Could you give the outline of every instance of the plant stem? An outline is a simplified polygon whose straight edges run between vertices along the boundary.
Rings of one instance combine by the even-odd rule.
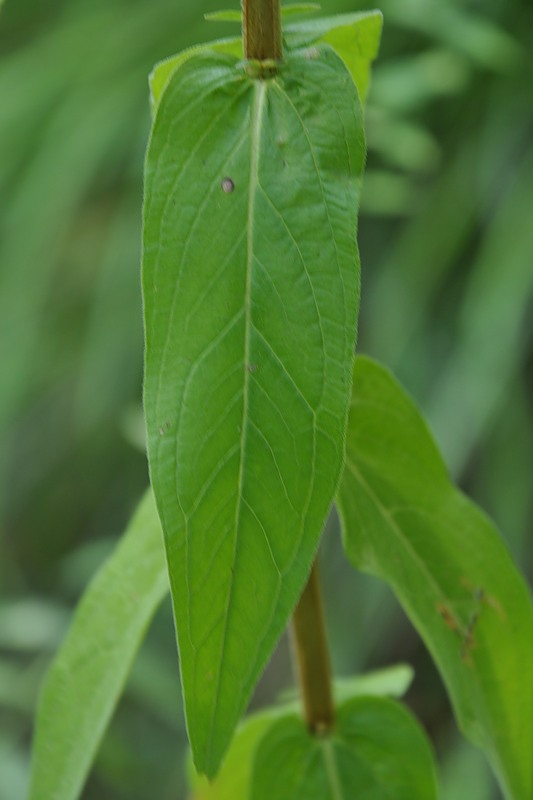
[[[243,46],[245,58],[249,60],[262,61],[281,61],[282,55],[281,0],[242,0],[243,22]]]
[[[292,622],[294,651],[296,660],[306,723],[312,733],[322,734],[328,732],[334,725],[335,710],[332,689],[330,661],[317,562],[315,560],[305,589],[293,614]]]

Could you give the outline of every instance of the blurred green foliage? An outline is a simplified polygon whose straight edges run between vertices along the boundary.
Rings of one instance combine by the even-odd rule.
[[[40,682],[85,583],[110,550],[147,482],[140,412],[142,347],[139,266],[143,155],[149,127],[147,76],[154,62],[186,46],[232,32],[227,25],[204,22],[202,13],[222,9],[224,2],[105,0],[6,0],[0,18],[0,490],[0,800],[23,800],[26,791],[32,718]],[[454,475],[494,518],[529,578],[532,574],[533,452],[533,66],[528,50],[533,37],[533,5],[527,0],[382,0],[385,24],[381,53],[369,95],[367,119],[369,154],[359,233],[364,274],[359,348],[391,366],[424,407]],[[417,675],[408,699],[434,738],[442,766],[443,800],[499,797],[479,755],[458,738],[441,684],[428,657],[389,594],[373,580],[355,576],[343,560],[333,519],[323,545],[323,571],[335,666],[342,675],[404,659],[414,664]],[[151,629],[84,794],[86,800],[184,797],[184,733],[171,614],[166,605]],[[256,704],[263,704],[291,682],[287,644],[283,641],[257,692]],[[323,13],[365,9],[361,0],[323,0]]]

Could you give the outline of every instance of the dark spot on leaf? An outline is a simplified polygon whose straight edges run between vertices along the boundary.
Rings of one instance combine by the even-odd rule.
[[[235,187],[234,181],[229,177],[225,177],[222,181],[221,186],[222,190],[226,193],[231,193],[234,191]]]

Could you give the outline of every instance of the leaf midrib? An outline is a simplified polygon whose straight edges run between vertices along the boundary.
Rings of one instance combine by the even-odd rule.
[[[255,81],[253,104],[251,117],[250,158],[250,174],[248,191],[246,276],[244,307],[245,313],[243,374],[244,380],[240,446],[240,458],[234,528],[235,532],[232,559],[232,575],[234,571],[238,549],[239,523],[243,499],[242,494],[244,475],[244,467],[248,425],[248,406],[250,374],[248,368],[250,348],[252,267],[253,254],[253,226],[256,194],[259,184],[259,157],[263,111],[267,85],[265,81]],[[212,743],[217,715],[219,708],[218,700],[223,662],[227,639],[228,622],[233,592],[233,578],[229,587],[224,618],[224,626],[221,651],[217,669],[216,685],[214,694],[215,708],[211,717],[208,750],[206,756],[207,762],[212,751]]]
[[[323,759],[331,791],[332,800],[346,800],[341,781],[335,756],[334,745],[333,741],[329,738],[324,738],[320,743],[320,748],[322,752]]]

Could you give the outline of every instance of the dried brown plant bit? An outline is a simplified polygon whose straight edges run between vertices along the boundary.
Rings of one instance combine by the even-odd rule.
[[[451,611],[446,605],[442,603],[437,603],[437,610],[443,620],[449,629],[453,631],[459,631],[460,627],[458,622],[455,617]]]

